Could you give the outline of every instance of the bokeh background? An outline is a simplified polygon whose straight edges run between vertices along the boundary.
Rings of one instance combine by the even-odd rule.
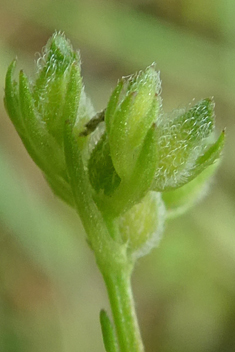
[[[215,97],[218,132],[226,126],[227,140],[221,167],[213,181],[207,198],[183,216],[167,224],[164,237],[159,247],[146,257],[140,260],[133,276],[133,283],[139,320],[147,352],[235,352],[235,346],[235,115],[235,2],[230,0],[48,0],[0,0],[0,227],[0,352],[79,352],[104,351],[98,317],[100,308],[109,309],[105,288],[91,252],[87,245],[81,224],[75,213],[59,200],[55,199],[40,172],[28,156],[19,138],[5,113],[2,100],[4,93],[4,77],[8,65],[17,54],[19,68],[23,68],[29,74],[33,71],[39,52],[55,29],[64,31],[75,47],[80,49],[82,60],[82,69],[86,90],[97,110],[104,108],[111,91],[118,78],[143,68],[155,61],[161,73],[163,102],[165,111],[182,107],[195,100],[210,96]]]

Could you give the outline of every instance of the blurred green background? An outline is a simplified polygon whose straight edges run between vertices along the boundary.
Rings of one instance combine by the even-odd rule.
[[[2,99],[4,94],[4,77],[8,64],[17,55],[19,68],[23,68],[29,74],[33,71],[39,52],[55,29],[64,31],[75,47],[80,49],[82,60],[82,69],[86,90],[97,110],[105,107],[108,97],[118,78],[143,68],[155,61],[160,72],[163,85],[163,102],[165,111],[185,106],[194,99],[215,96],[218,133],[225,126],[227,130],[227,141],[222,164],[214,180],[207,198],[185,215],[167,224],[164,237],[159,247],[148,256],[140,260],[133,276],[133,283],[137,309],[143,337],[147,352],[235,352],[235,140],[234,136],[235,130],[235,2],[231,0],[70,0],[47,0],[43,1],[23,0],[0,1],[0,110],[1,114],[0,123],[0,352],[78,352],[104,351],[99,324],[98,315],[101,308],[109,309],[105,288],[91,252],[87,245],[81,224],[75,213],[59,200],[55,199],[40,172],[29,157],[4,110]]]

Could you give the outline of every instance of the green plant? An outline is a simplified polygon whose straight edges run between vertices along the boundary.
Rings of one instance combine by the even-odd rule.
[[[106,109],[96,115],[85,93],[80,73],[80,57],[61,33],[55,33],[48,42],[38,63],[36,78],[31,82],[21,70],[18,85],[13,79],[16,60],[10,65],[6,76],[5,105],[9,115],[19,135],[32,158],[41,169],[48,183],[56,195],[76,209],[82,221],[90,246],[94,252],[98,266],[103,276],[107,288],[113,315],[115,330],[105,311],[101,311],[100,318],[106,352],[139,352],[144,350],[139,330],[135,311],[130,279],[136,260],[150,251],[159,241],[162,235],[165,220],[176,216],[191,206],[202,193],[208,180],[217,167],[224,141],[224,133],[215,141],[214,136],[214,102],[210,99],[205,99],[193,106],[167,115],[162,112],[161,85],[159,74],[153,65],[135,75],[123,78],[119,81],[110,98]]]

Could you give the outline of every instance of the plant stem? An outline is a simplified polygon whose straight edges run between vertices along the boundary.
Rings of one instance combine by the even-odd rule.
[[[91,246],[94,251],[98,265],[103,275],[107,288],[120,349],[120,352],[144,352],[142,341],[137,320],[131,286],[131,275],[133,264],[127,254],[125,244],[119,242],[120,237],[116,220],[101,213],[93,199],[88,175],[83,163],[82,152],[78,147],[77,141],[72,133],[72,127],[71,123],[67,123],[65,132],[65,149],[66,161],[68,166],[70,179],[78,212],[88,236]]]
[[[141,337],[137,319],[131,285],[131,271],[125,268],[118,271],[112,272],[108,274],[103,274],[104,280],[106,284],[107,289],[114,320],[118,340],[120,349],[120,352],[144,352],[144,349]]]

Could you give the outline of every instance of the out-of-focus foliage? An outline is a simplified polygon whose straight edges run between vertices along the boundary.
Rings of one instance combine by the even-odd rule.
[[[0,123],[0,350],[5,352],[104,351],[98,326],[98,313],[101,306],[108,307],[106,293],[91,253],[85,242],[82,227],[73,211],[53,197],[39,171],[30,160],[4,111],[2,101],[5,72],[10,61],[17,55],[19,59],[19,67],[24,67],[30,75],[32,56],[44,45],[55,29],[64,31],[72,41],[74,47],[80,49],[83,61],[82,68],[86,89],[99,110],[105,106],[111,91],[120,76],[130,74],[149,65],[155,60],[163,82],[163,99],[168,111],[175,106],[183,107],[189,100],[215,96],[218,131],[227,127],[227,142],[220,170],[213,182],[207,198],[187,214],[169,223],[159,248],[140,261],[133,278],[139,317],[147,352],[157,351],[166,352],[231,352],[235,350],[235,205],[234,111],[235,71],[235,5],[234,1],[184,0],[139,0],[117,1],[100,0],[58,1],[8,0],[0,3],[0,80],[1,84]]]

